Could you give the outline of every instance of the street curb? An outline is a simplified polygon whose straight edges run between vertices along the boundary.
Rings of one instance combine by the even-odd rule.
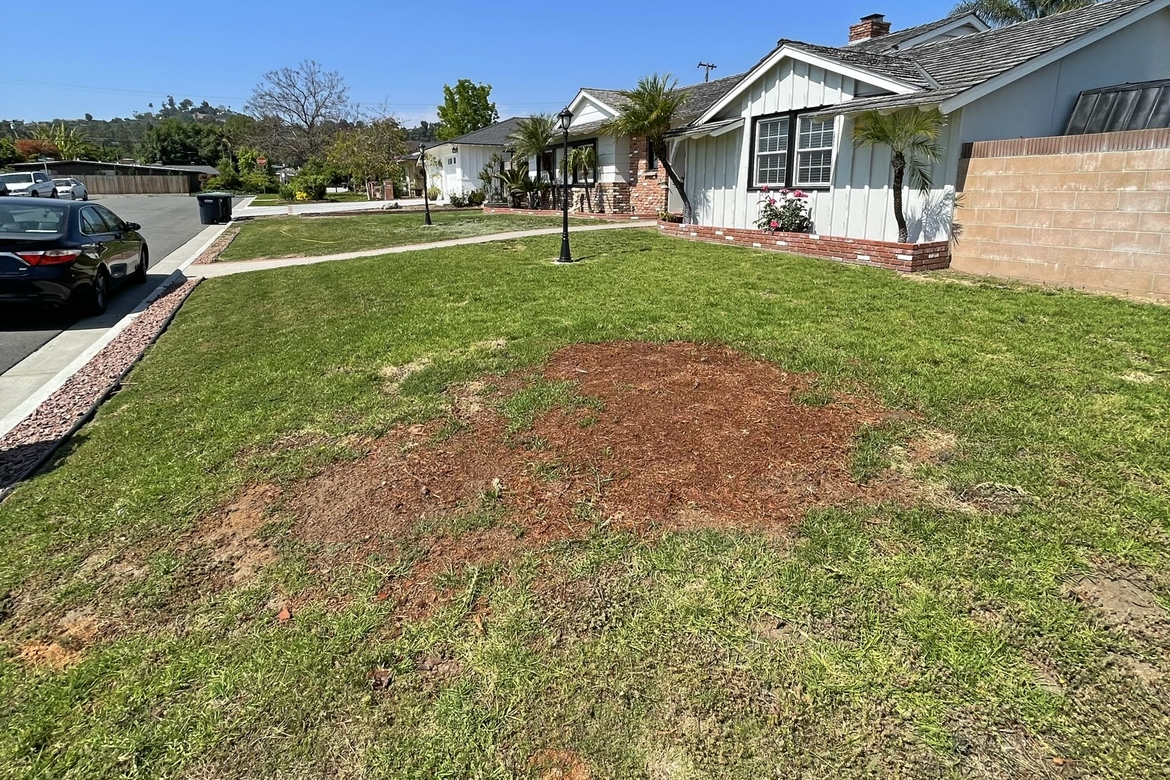
[[[189,280],[180,270],[175,270],[141,305],[144,309],[159,298],[174,285],[181,285],[190,280],[195,284],[189,289],[129,364],[89,406],[66,432],[50,444],[44,454],[12,480],[11,484],[0,489],[0,502],[4,501],[14,489],[45,465],[63,444],[69,440],[78,430],[91,420],[96,411],[121,385],[125,378],[141,360],[145,353],[169,327],[174,318],[202,279]],[[141,312],[136,308],[135,312],[125,318],[100,340],[55,377],[49,384],[54,384],[62,374],[68,373],[54,392],[92,360],[100,351],[117,337]],[[0,439],[13,429],[15,425],[0,434]],[[31,411],[18,419],[17,424],[23,421]],[[43,400],[48,400],[51,393]]]

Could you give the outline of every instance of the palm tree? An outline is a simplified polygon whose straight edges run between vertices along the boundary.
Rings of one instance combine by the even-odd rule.
[[[525,161],[534,156],[540,161],[542,154],[554,143],[556,132],[556,119],[550,114],[538,114],[531,117],[527,117],[519,120],[515,128],[508,138],[508,143],[514,150],[516,156]],[[550,178],[553,172],[548,171]]]
[[[495,175],[508,195],[512,206],[517,207],[522,196],[528,196],[531,204],[532,193],[535,189],[535,183],[529,173],[529,168],[527,162],[522,162],[512,168],[507,169]]]
[[[596,169],[597,162],[596,151],[593,145],[577,147],[571,150],[568,162],[568,167],[571,172],[575,173],[584,186],[586,193],[586,200],[589,210],[593,211],[591,187],[592,187],[592,178]]]
[[[955,7],[952,13],[974,13],[990,24],[998,26],[1007,25],[1039,18],[1092,5],[1097,0],[965,0]]]
[[[645,137],[650,144],[683,202],[683,223],[694,223],[693,210],[683,182],[670,163],[665,135],[669,130],[679,110],[686,102],[687,94],[677,89],[677,81],[668,74],[661,76],[656,74],[641,78],[636,89],[619,93],[624,100],[617,116],[607,124],[607,131],[614,136]]]
[[[907,228],[903,208],[902,196],[905,174],[909,173],[911,185],[921,192],[927,192],[931,187],[930,164],[941,160],[943,152],[938,141],[947,119],[935,108],[923,111],[915,107],[909,107],[887,114],[871,111],[860,114],[856,119],[853,132],[854,141],[856,146],[887,147],[892,151],[891,163],[893,170],[893,209],[898,228],[898,241],[903,243],[907,242]]]

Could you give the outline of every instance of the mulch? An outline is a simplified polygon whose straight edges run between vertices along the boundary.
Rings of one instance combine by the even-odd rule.
[[[380,597],[397,599],[407,615],[425,615],[444,598],[434,586],[435,575],[460,572],[466,565],[498,563],[558,541],[583,538],[598,524],[644,535],[705,528],[784,534],[811,509],[897,499],[897,485],[854,483],[849,468],[853,439],[860,427],[887,419],[891,413],[869,398],[839,395],[825,406],[808,405],[799,400],[814,387],[815,376],[792,373],[721,346],[623,342],[569,346],[554,354],[542,370],[493,379],[491,394],[478,382],[454,389],[453,412],[462,418],[463,428],[450,438],[435,440],[441,423],[396,428],[361,461],[336,464],[294,488],[286,505],[297,517],[291,534],[315,548],[318,571],[376,559],[413,561],[410,575],[389,577]],[[568,409],[556,408],[538,417],[530,430],[511,432],[498,402],[537,378],[575,381],[581,394],[600,403]],[[485,505],[501,515],[493,527],[456,533],[450,523],[484,511]]]

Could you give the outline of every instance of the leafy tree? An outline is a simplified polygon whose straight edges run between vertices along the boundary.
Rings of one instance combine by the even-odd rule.
[[[51,140],[22,138],[15,141],[14,146],[16,152],[24,161],[32,161],[44,157],[55,159],[61,159],[60,153],[56,146]]]
[[[338,71],[324,71],[320,63],[306,59],[295,68],[287,67],[266,73],[262,82],[255,87],[246,108],[258,121],[259,139],[264,147],[276,153],[286,162],[300,165],[312,157],[322,155],[338,125],[347,120],[352,113],[347,86]]]
[[[498,121],[499,116],[495,103],[490,101],[491,85],[475,84],[470,79],[459,79],[454,87],[444,85],[444,103],[438,107],[438,115],[440,122],[437,133],[438,140],[446,141],[488,126]]]
[[[58,126],[38,127],[36,135],[38,140],[51,142],[56,148],[62,160],[71,160],[88,159],[95,156],[95,147],[89,140],[83,127],[79,126],[67,128],[63,121]]]
[[[909,174],[911,185],[921,192],[927,192],[931,187],[930,164],[941,160],[943,151],[938,141],[947,120],[935,107],[926,112],[911,106],[888,114],[872,111],[860,114],[855,121],[853,135],[856,146],[885,147],[892,151],[891,164],[893,171],[893,209],[898,228],[898,241],[904,243],[908,240],[906,222],[903,209],[903,190],[905,175]]]
[[[965,0],[954,8],[953,13],[975,13],[990,24],[998,26],[1006,25],[1043,17],[1088,6],[1093,4],[1098,0]]]
[[[615,136],[644,137],[651,146],[683,202],[683,223],[694,223],[694,212],[682,181],[670,161],[665,135],[670,128],[678,112],[688,99],[686,93],[677,89],[677,81],[668,74],[661,76],[654,74],[640,79],[636,89],[619,92],[623,99],[617,116],[608,123],[607,131]]]
[[[0,137],[0,167],[3,167],[22,160],[21,156],[18,154],[13,142],[5,137]]]
[[[346,129],[337,133],[327,152],[326,159],[332,165],[348,174],[352,180],[362,182],[396,180],[401,176],[400,158],[406,156],[407,150],[404,131],[395,119],[387,117],[373,120],[360,126]]]
[[[577,180],[583,183],[586,191],[586,201],[590,211],[593,210],[592,192],[593,178],[596,170],[597,162],[596,149],[591,145],[579,146],[571,150],[568,160],[569,170],[576,175]]]
[[[433,123],[423,120],[417,127],[405,129],[406,139],[409,141],[422,142],[430,144],[438,141],[438,137],[437,133],[440,126],[438,123]]]
[[[164,164],[196,164],[213,165],[219,159],[221,148],[221,134],[217,125],[181,121],[175,118],[160,121],[146,132],[138,148],[137,158],[142,162]]]

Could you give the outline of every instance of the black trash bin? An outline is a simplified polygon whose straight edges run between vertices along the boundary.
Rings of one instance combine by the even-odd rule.
[[[204,225],[210,225],[217,224],[220,220],[220,207],[218,198],[214,195],[209,193],[205,193],[197,195],[200,219],[200,223]]]
[[[205,225],[216,224],[226,224],[232,220],[232,196],[227,193],[210,192],[197,194],[197,199],[199,203],[200,215],[200,222]]]

